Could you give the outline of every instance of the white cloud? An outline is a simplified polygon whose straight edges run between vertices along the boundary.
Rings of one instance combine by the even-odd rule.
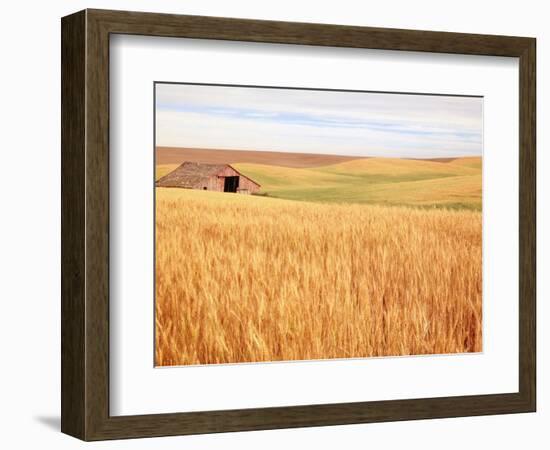
[[[157,145],[190,147],[342,154],[411,157],[422,157],[480,155],[482,135],[482,98],[327,91],[164,84],[156,84],[157,117],[156,130]]]

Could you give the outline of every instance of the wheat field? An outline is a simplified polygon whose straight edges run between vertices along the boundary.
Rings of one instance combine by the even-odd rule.
[[[326,204],[181,189],[156,188],[156,245],[155,362],[157,366],[429,354],[479,352],[482,348],[482,225],[480,212],[352,204]]]

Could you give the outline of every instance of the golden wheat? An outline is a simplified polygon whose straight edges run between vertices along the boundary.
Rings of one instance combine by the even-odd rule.
[[[481,351],[481,278],[481,216],[480,212],[433,210],[375,206],[318,204],[209,192],[157,188],[156,233],[156,365],[176,365],[452,353]]]

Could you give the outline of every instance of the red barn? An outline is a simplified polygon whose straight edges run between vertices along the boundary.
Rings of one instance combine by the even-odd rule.
[[[229,192],[245,194],[252,194],[259,191],[260,185],[251,179],[243,175],[235,169],[230,164],[213,164],[190,162],[184,162],[173,171],[157,180],[156,186],[161,187],[173,187],[214,191],[223,192]]]

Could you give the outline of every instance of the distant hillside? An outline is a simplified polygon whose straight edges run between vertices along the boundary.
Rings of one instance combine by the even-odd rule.
[[[232,164],[237,170],[261,184],[261,193],[273,198],[314,202],[375,204],[481,210],[482,198],[482,161],[480,157],[437,159],[430,160],[390,158],[355,158],[324,155],[286,154],[288,153],[182,149],[162,149],[157,149],[157,155],[162,155],[164,159],[157,162],[156,171],[157,179],[173,170],[183,161],[194,161]],[[325,163],[334,160],[338,162]]]
[[[467,162],[460,158],[445,162],[422,160],[410,160],[391,158],[360,159],[332,165],[314,168],[293,168],[255,164],[233,164],[237,170],[262,184],[261,192],[271,197],[294,200],[301,200],[317,202],[403,205],[481,210],[481,158],[467,158]]]
[[[182,148],[170,147],[156,147],[156,165],[182,164],[185,161],[211,163],[245,163],[264,164],[288,167],[300,168],[325,166],[363,158],[346,156],[314,154],[296,153],[252,151],[208,149]]]

